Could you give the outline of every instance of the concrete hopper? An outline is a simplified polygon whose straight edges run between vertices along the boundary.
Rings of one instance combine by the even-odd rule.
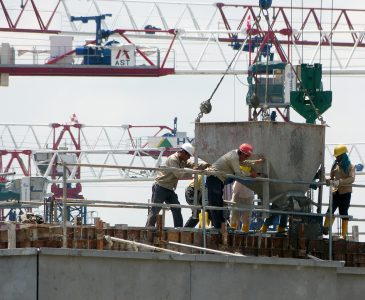
[[[207,162],[212,163],[217,160],[220,156],[233,149],[237,149],[240,144],[245,143],[249,143],[253,145],[255,154],[262,154],[266,160],[266,166],[262,171],[268,175],[270,179],[274,179],[296,181],[312,181],[319,167],[324,160],[325,138],[325,127],[321,125],[314,125],[286,122],[268,122],[264,121],[256,122],[233,122],[211,123],[195,123],[195,144],[198,156]],[[300,184],[266,183],[266,188],[264,183],[260,183],[256,182],[247,186],[254,190],[260,198],[264,200],[264,207],[267,207],[269,201],[271,202],[275,199],[285,198],[290,193],[304,193],[308,190],[309,186]]]

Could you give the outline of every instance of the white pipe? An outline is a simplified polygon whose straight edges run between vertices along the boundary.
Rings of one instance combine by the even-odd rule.
[[[162,248],[149,245],[133,241],[123,239],[112,237],[108,235],[105,235],[104,237],[108,242],[112,244],[112,241],[129,244],[134,246],[138,246],[153,250],[157,250],[159,251],[177,254],[184,254],[184,253],[167,249]]]
[[[69,178],[68,183],[100,183],[127,182],[140,182],[153,181],[156,179],[153,177],[148,178],[144,177],[140,177],[142,178],[120,178],[100,179],[70,179]],[[60,183],[63,181],[61,180],[49,180],[50,183]]]
[[[185,247],[200,250],[209,252],[217,254],[227,255],[230,256],[246,257],[248,256],[243,255],[243,254],[226,252],[225,251],[221,251],[208,248],[201,247],[190,245],[180,243],[169,241],[166,243],[170,244]]]

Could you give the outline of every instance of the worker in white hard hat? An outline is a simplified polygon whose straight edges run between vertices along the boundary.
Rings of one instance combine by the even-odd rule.
[[[152,188],[152,193],[151,202],[154,203],[180,204],[177,194],[175,192],[179,179],[191,177],[191,174],[178,171],[165,170],[167,171],[159,171]],[[180,150],[168,157],[165,163],[166,167],[183,169],[184,168],[194,168],[194,163],[188,160],[194,155],[195,149],[190,143],[185,143],[181,146]],[[174,223],[174,227],[183,227],[183,220],[180,208],[173,207],[171,209]],[[146,226],[155,226],[157,216],[161,209],[161,207],[154,206],[150,210],[147,221]],[[209,165],[204,163],[198,165],[198,169],[204,169]]]
[[[208,189],[208,202],[209,206],[223,207],[223,191],[224,185],[233,182],[226,181],[228,176],[222,175],[225,174],[230,174],[238,176],[249,177],[256,177],[257,173],[253,170],[249,171],[241,170],[240,165],[251,157],[253,150],[252,145],[245,143],[240,145],[238,149],[232,150],[220,157],[212,166],[210,170],[222,172],[223,174],[221,175],[211,175],[207,177],[206,185]],[[215,228],[220,229],[222,223],[226,222],[225,221],[222,210],[211,210],[210,213],[212,224]],[[259,161],[265,161],[263,159]]]
[[[336,158],[331,170],[329,179],[327,179],[328,184],[332,185],[333,198],[333,202],[332,213],[334,213],[338,207],[339,209],[339,214],[343,216],[348,216],[348,210],[350,206],[350,202],[351,198],[352,188],[351,184],[355,181],[355,166],[351,164],[350,160],[347,154],[348,151],[346,145],[338,145],[334,148],[334,152],[333,154]],[[345,240],[348,232],[348,217],[342,217],[342,222],[340,239],[341,238]],[[329,231],[329,227],[333,224],[334,220],[334,216],[332,216],[332,224],[330,225],[329,218],[329,208],[327,214],[323,227],[323,234],[327,235]]]

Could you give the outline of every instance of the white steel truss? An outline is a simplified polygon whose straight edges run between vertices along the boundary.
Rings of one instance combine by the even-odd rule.
[[[49,39],[34,37],[29,30],[37,30],[39,20],[49,20],[57,3],[58,3],[53,19],[45,29],[40,30],[44,34],[48,32],[74,36],[73,46],[83,46],[86,40],[95,38],[95,24],[91,22],[85,24],[70,22],[70,16],[91,16],[112,13],[111,17],[102,21],[103,30],[126,30],[124,34],[141,49],[157,49],[163,53],[168,49],[172,36],[165,32],[147,33],[143,31],[147,25],[164,30],[174,30],[178,38],[172,45],[172,52],[166,65],[175,68],[175,74],[223,74],[237,51],[241,52],[229,71],[228,74],[245,74],[250,63],[248,52],[232,49],[232,35],[239,40],[241,45],[247,44],[247,25],[241,26],[242,18],[247,11],[246,17],[242,20],[248,23],[248,15],[252,16],[250,26],[260,28],[264,35],[268,29],[268,25],[256,2],[244,10],[240,4],[236,7],[227,5],[220,7],[218,3],[189,3],[166,1],[83,0],[45,0],[37,2],[39,13],[38,24],[34,16],[34,9],[28,4],[22,15],[22,25],[29,29],[23,38],[19,37],[11,43],[18,54],[16,64],[33,64],[35,55],[40,63],[49,60]],[[274,7],[268,11],[273,30],[277,39],[282,41],[290,40],[292,45],[281,45],[283,52],[290,53],[290,60],[293,64],[322,62],[324,75],[363,75],[365,68],[364,56],[365,52],[363,41],[365,32],[363,24],[364,10],[334,10],[328,9],[318,12],[319,8],[287,8]],[[14,20],[18,15],[20,9],[17,1],[1,0],[7,5],[9,14]],[[9,37],[14,36],[14,32],[0,31],[0,42],[9,42]],[[286,30],[288,25],[285,21],[289,22],[292,27],[291,34]],[[260,19],[255,24],[252,18],[261,15]],[[286,12],[285,18],[279,13],[280,9]],[[121,39],[115,33],[110,39]],[[0,27],[5,27],[5,19],[0,22]],[[303,20],[304,16],[308,16],[308,20]],[[338,24],[334,24],[334,20],[339,20]],[[19,35],[24,33],[15,30]],[[313,16],[316,9],[318,15]],[[73,63],[78,63],[76,57]]]
[[[129,170],[128,167],[156,168],[162,164],[166,148],[155,148],[148,146],[148,136],[131,136],[128,125],[116,126],[83,126],[80,130],[80,140],[81,150],[76,150],[70,138],[65,137],[60,149],[52,150],[52,128],[47,125],[0,124],[0,151],[18,151],[31,150],[31,174],[49,178],[55,161],[62,162],[66,156],[72,157],[66,162],[72,163],[106,165],[126,166],[126,169],[106,169],[98,167],[84,167],[81,171],[82,181],[95,182],[100,182],[152,180],[156,173],[152,170]],[[350,158],[353,164],[361,164],[365,167],[365,142],[360,143],[347,143]],[[333,153],[334,144],[326,144],[325,165],[326,173],[330,170],[334,160]],[[14,172],[16,177],[23,176],[20,166],[14,163],[9,171]],[[68,180],[73,180],[77,171],[77,167],[70,167]],[[5,167],[11,156],[3,155],[2,166]],[[47,156],[46,160],[39,159],[39,155]]]
[[[129,166],[150,167],[159,167],[166,150],[164,147],[156,148],[150,147],[148,143],[148,136],[133,137],[131,130],[142,130],[149,132],[159,126],[148,126],[140,128],[134,128],[129,125],[113,126],[83,126],[80,130],[80,146],[82,150],[76,149],[71,137],[65,135],[60,146],[57,150],[52,150],[53,140],[52,126],[43,125],[0,124],[0,153],[2,153],[2,166],[5,167],[11,158],[12,151],[18,151],[30,150],[32,154],[30,158],[31,160],[31,174],[50,178],[54,161],[61,162],[68,156],[68,162],[94,164],[105,164]],[[137,181],[141,179],[148,180],[154,177],[155,172],[147,170],[134,170],[124,169],[106,170],[102,168],[95,168],[89,167],[82,170],[82,178],[85,179],[100,181],[119,181],[132,179]],[[15,176],[24,176],[24,175],[19,165],[14,163],[11,168],[11,171],[17,172]],[[77,168],[73,167],[69,172],[69,180],[75,178]],[[155,136],[155,132],[152,132],[150,136]],[[165,129],[161,133],[167,133]]]

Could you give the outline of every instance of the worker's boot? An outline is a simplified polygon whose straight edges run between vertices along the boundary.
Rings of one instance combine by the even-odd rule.
[[[277,233],[285,233],[286,232],[286,228],[285,227],[281,227],[279,224],[277,227]]]
[[[209,212],[205,212],[205,225],[206,227],[210,226],[210,221],[208,213]],[[203,226],[202,213],[199,213],[199,228],[202,228]]]
[[[262,233],[266,233],[268,229],[268,226],[265,224],[263,224],[260,229],[261,234]]]
[[[247,224],[242,224],[242,228],[241,229],[244,233],[248,233],[249,231],[249,225]]]
[[[342,221],[342,225],[340,239],[346,239],[346,238],[348,231],[348,221],[347,219],[343,219]]]
[[[329,218],[330,217],[326,216],[325,221],[323,227],[323,233],[324,235],[328,235],[329,233]],[[332,216],[331,225],[332,226],[334,222],[335,219],[334,216]]]

